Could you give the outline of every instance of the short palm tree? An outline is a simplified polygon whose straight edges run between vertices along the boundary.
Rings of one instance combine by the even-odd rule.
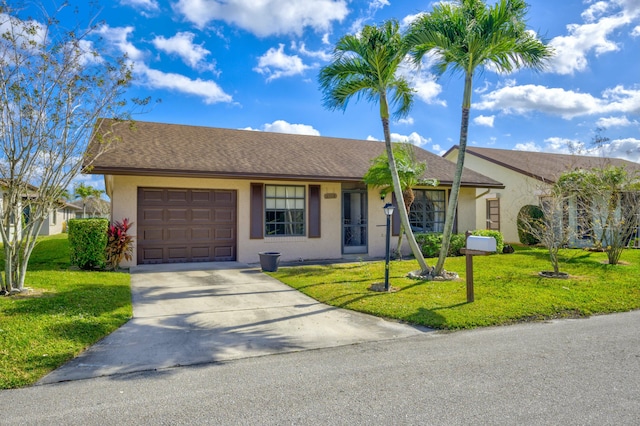
[[[335,45],[333,62],[322,68],[319,75],[319,82],[324,94],[324,106],[331,110],[345,109],[352,98],[363,98],[369,101],[378,102],[384,135],[386,151],[395,195],[399,205],[405,205],[391,142],[389,124],[390,116],[389,105],[398,106],[394,116],[402,117],[407,115],[413,102],[413,92],[405,79],[397,75],[398,68],[408,52],[397,21],[391,20],[378,26],[368,25],[364,27],[359,35],[345,35]],[[426,263],[412,233],[408,231],[407,236],[412,252],[419,263],[422,274],[429,274],[432,269]],[[406,210],[398,209],[402,225],[406,230],[410,229]]]
[[[423,176],[426,170],[427,166],[425,162],[420,162],[416,159],[414,145],[407,143],[395,143],[392,148],[401,187],[404,199],[404,207],[408,214],[415,198],[413,187],[418,186],[437,186],[439,182],[435,179],[425,179]],[[387,193],[393,190],[393,184],[387,155],[385,153],[372,160],[372,165],[364,176],[363,181],[367,184],[380,189],[381,196],[385,197]],[[402,236],[405,230],[402,225],[396,250],[397,255],[401,257],[400,250],[402,243]]]
[[[81,182],[74,189],[74,195],[76,199],[82,199],[83,212],[82,217],[85,218],[86,216],[86,205],[88,200],[94,198],[99,198],[104,192],[104,191],[85,184]]]
[[[458,199],[468,136],[468,129],[472,92],[472,84],[475,71],[480,68],[489,67],[501,73],[508,73],[516,69],[525,67],[539,70],[544,68],[546,60],[552,56],[553,50],[537,38],[536,34],[526,28],[525,18],[528,6],[524,0],[499,0],[494,6],[488,7],[483,0],[459,0],[435,5],[432,12],[423,15],[413,22],[406,37],[406,41],[411,48],[414,59],[418,64],[428,52],[435,55],[435,70],[441,75],[450,68],[455,72],[461,72],[464,76],[464,86],[457,166],[451,190],[443,234],[442,246],[434,274],[438,275],[442,273],[450,241]]]

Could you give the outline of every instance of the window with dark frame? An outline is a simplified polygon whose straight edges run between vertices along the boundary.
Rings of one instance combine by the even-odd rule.
[[[283,185],[265,185],[265,236],[305,236],[305,186]]]
[[[413,203],[410,208],[409,221],[413,232],[429,233],[434,232],[443,233],[446,214],[446,190],[438,190],[414,189],[415,198]]]

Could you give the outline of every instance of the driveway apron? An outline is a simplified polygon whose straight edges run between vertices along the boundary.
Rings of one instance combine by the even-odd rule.
[[[189,365],[210,363],[250,357],[339,346],[413,336],[423,333],[421,329],[322,304],[283,284],[249,265],[233,262],[148,265],[132,268],[131,275],[133,318],[120,328],[69,362],[42,379],[41,384]]]

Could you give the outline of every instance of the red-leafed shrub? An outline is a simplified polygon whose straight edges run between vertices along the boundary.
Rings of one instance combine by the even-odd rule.
[[[133,251],[133,236],[129,235],[128,232],[133,222],[130,222],[126,217],[122,222],[116,221],[109,226],[108,231],[108,239],[106,253],[107,264],[110,269],[116,270],[124,259],[131,260]]]

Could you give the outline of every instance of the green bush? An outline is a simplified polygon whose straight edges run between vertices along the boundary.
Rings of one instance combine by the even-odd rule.
[[[93,218],[91,219],[70,219],[68,222],[68,237],[70,246],[71,264],[75,265],[82,269],[103,269],[106,264],[105,251],[107,244],[107,240],[108,220],[101,218]]]
[[[416,241],[421,248],[423,256],[429,258],[438,257],[442,243],[442,233],[429,233],[427,234],[415,234]],[[452,234],[448,254],[449,257],[454,256],[460,256],[460,249],[465,246],[465,234]]]
[[[539,243],[540,241],[528,231],[531,227],[530,223],[543,218],[544,214],[540,207],[533,205],[525,205],[519,211],[517,219],[517,229],[520,243],[527,245],[534,245]]]
[[[483,230],[476,230],[471,233],[475,236],[494,237],[496,240],[496,249],[497,253],[502,253],[504,248],[504,239],[502,234],[500,231],[492,230]]]

